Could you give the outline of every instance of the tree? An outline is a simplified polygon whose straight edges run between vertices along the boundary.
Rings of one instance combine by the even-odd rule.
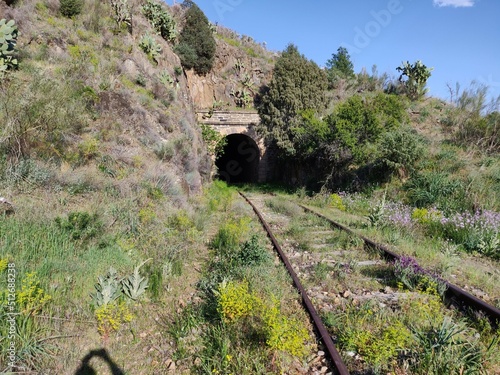
[[[307,110],[319,113],[326,109],[326,103],[325,92],[327,88],[327,78],[325,72],[319,68],[317,64],[309,60],[299,53],[297,47],[291,44],[285,50],[276,62],[272,78],[267,91],[263,95],[258,110],[261,120],[259,131],[269,140],[274,141],[281,150],[288,156],[293,156],[297,152],[294,136],[303,119],[301,114]]]
[[[194,68],[197,74],[203,75],[207,73],[212,69],[216,48],[216,44],[208,19],[198,6],[193,2],[188,0],[183,2],[183,7],[187,9],[185,15],[185,24],[179,38],[179,43],[175,49],[181,60],[182,65],[187,69]]]
[[[339,47],[336,54],[332,54],[332,58],[327,61],[326,65],[328,74],[328,78],[331,86],[334,86],[336,81],[340,78],[341,79],[347,79],[355,77],[353,65],[350,56],[346,48],[342,47]]]
[[[423,64],[420,60],[419,60],[412,65],[407,61],[400,66],[395,69],[401,74],[398,80],[403,86],[407,95],[411,100],[415,100],[419,99],[425,95],[427,91],[426,87],[427,80],[430,78],[433,68],[429,68]]]

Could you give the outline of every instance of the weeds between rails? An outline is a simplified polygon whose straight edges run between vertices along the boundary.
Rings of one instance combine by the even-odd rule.
[[[439,281],[445,284],[444,296],[447,302],[452,303],[466,312],[481,312],[489,318],[492,325],[496,328],[498,328],[500,321],[500,310],[476,297],[457,286],[445,280],[441,279]],[[346,227],[303,205],[298,205],[306,211],[311,213],[325,220],[335,227],[348,233],[356,236],[362,239],[366,245],[380,252],[383,258],[390,262],[401,261],[403,257],[390,250],[386,247],[373,241],[370,239],[356,233],[349,228]]]
[[[346,233],[350,233],[349,236],[360,238],[362,239],[354,242],[359,242],[364,243],[366,247],[369,247],[373,249],[376,249],[379,254],[388,260],[394,262],[394,264],[406,267],[413,267],[412,263],[406,264],[409,260],[404,257],[401,257],[397,254],[389,250],[383,246],[376,243],[367,238],[360,236],[352,231],[348,228],[341,225],[335,222],[330,219],[319,214],[311,210],[306,207],[298,208],[298,206],[290,201],[285,201],[285,199],[280,200],[274,196],[270,199],[275,201],[270,203],[270,200],[266,200],[266,205],[278,214],[290,217],[297,217],[304,213],[303,212],[302,209],[308,210],[322,220],[324,220],[329,223],[328,225],[336,228],[342,231],[346,231]],[[468,293],[463,291],[457,287],[440,279],[436,281],[438,281],[441,283],[445,283],[447,300],[451,297],[455,305],[458,304],[462,307],[467,305],[469,310],[474,311],[480,310],[484,315],[492,320],[493,325],[497,324],[497,317],[495,308],[486,304],[482,301],[479,300],[479,304],[475,304],[477,298],[473,297]],[[423,276],[423,279],[426,280],[427,286],[431,285],[435,281],[430,277],[434,275],[428,273],[423,273],[418,276]],[[292,226],[293,231],[288,232],[287,239],[290,235],[299,234],[300,230]],[[367,352],[365,356],[371,356],[375,360],[382,358],[373,353]],[[307,246],[300,248],[300,245],[298,251],[303,251],[303,253],[307,254]],[[257,208],[252,204],[254,210],[262,220],[262,215],[259,213]],[[328,271],[328,267],[324,263],[320,263],[317,265],[323,265],[325,269],[325,275]],[[330,326],[329,319],[326,319],[324,323]],[[275,243],[274,235],[270,234],[270,238],[271,237]],[[494,347],[495,343],[492,342],[489,348]],[[441,328],[446,329],[445,324],[446,320]],[[437,298],[437,302],[435,301],[436,304],[439,305],[439,298]],[[386,349],[388,348],[381,348],[382,353]],[[395,349],[390,349],[390,351],[395,353]],[[430,368],[425,363],[423,367]],[[453,332],[454,336],[459,331],[457,328],[457,332]],[[418,368],[415,373],[420,373]],[[449,327],[455,327],[454,323]],[[438,328],[435,332],[441,332]],[[370,309],[366,311],[370,314]],[[433,365],[432,361],[430,361],[430,365]],[[263,223],[265,226],[270,227],[268,225]],[[321,304],[317,305],[321,308]],[[320,227],[324,224],[319,224]],[[300,274],[300,271],[298,271],[296,272]],[[248,201],[248,198],[244,198]],[[284,258],[280,254],[280,257]],[[292,258],[295,258],[292,254]],[[300,267],[296,268],[300,270]],[[476,308],[479,305],[480,308]],[[375,339],[379,339],[376,336]],[[344,348],[343,347],[345,353],[345,346]],[[322,317],[325,319],[325,316]],[[421,271],[417,270],[419,272]]]
[[[258,217],[268,235],[272,242],[273,246],[284,264],[292,279],[294,284],[301,296],[303,304],[312,320],[318,336],[318,339],[323,343],[336,370],[339,375],[347,375],[349,374],[348,370],[334,344],[331,337],[308,296],[306,291],[300,282],[290,263],[273,234],[270,228],[256,207],[252,203],[243,193],[239,192],[239,193],[252,207],[255,213]]]

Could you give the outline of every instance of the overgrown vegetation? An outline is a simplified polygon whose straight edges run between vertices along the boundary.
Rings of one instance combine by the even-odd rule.
[[[14,333],[17,364],[32,372],[71,373],[90,347],[105,347],[125,372],[167,373],[177,366],[179,372],[250,374],[286,372],[300,367],[318,348],[287,276],[275,262],[244,204],[220,181],[201,189],[211,172],[207,151],[216,155],[222,146],[219,135],[194,123],[185,77],[173,49],[179,54],[183,67],[204,75],[214,67],[215,37],[253,58],[272,63],[271,53],[250,38],[211,25],[196,4],[186,0],[183,8],[155,2],[64,0],[52,2],[6,1],[12,8],[0,23],[0,193],[14,203],[15,211],[0,212],[0,337]],[[403,244],[403,251],[424,266],[432,266],[430,274],[406,265],[399,270],[400,291],[413,290],[418,296],[390,313],[375,306],[346,306],[341,313],[327,317],[345,353],[353,351],[374,369],[382,371],[395,364],[415,373],[482,372],[499,367],[493,329],[480,317],[467,325],[442,319],[437,273],[486,291],[481,297],[500,307],[498,287],[500,184],[498,101],[488,102],[487,87],[477,86],[452,92],[451,104],[425,97],[425,83],[429,70],[422,64],[401,66],[401,82],[393,82],[375,69],[354,73],[347,49],[339,48],[323,71],[291,45],[279,56],[271,84],[257,96],[265,137],[277,146],[281,156],[277,171],[289,171],[297,185],[324,189],[314,202],[347,216],[361,229],[378,233],[390,244]],[[344,285],[361,272],[357,258],[333,265],[314,260],[310,282]],[[250,108],[260,84],[238,57],[229,72],[236,81],[230,99],[240,108]],[[305,224],[324,230],[314,218],[294,219],[286,229],[300,253],[314,249]],[[7,314],[9,276],[15,267],[15,333]],[[297,208],[282,198],[264,202],[277,214],[297,214]],[[360,250],[362,245],[349,235],[328,238],[329,244]],[[0,339],[0,364],[6,364],[10,342]],[[361,325],[346,331],[336,330],[350,322]],[[388,315],[396,314],[395,325],[387,327]]]
[[[267,207],[280,214],[279,218],[272,218],[271,225],[276,228],[278,239],[286,248],[293,266],[317,306],[322,310],[324,322],[330,329],[351,372],[374,373],[403,372],[421,374],[446,372],[459,374],[467,372],[485,374],[497,371],[499,359],[495,352],[498,347],[497,333],[487,320],[479,316],[471,317],[446,308],[442,300],[446,286],[440,272],[469,272],[454,252],[455,266],[442,259],[441,246],[452,246],[448,241],[425,240],[416,233],[416,228],[407,232],[399,226],[408,225],[401,208],[389,201],[382,200],[381,205],[360,196],[341,194],[326,194],[310,198],[302,198],[306,204],[317,204],[327,216],[334,216],[336,221],[346,221],[353,227],[356,213],[368,211],[377,204],[381,213],[378,217],[376,231],[370,231],[365,221],[357,226],[370,234],[383,233],[386,240],[397,245],[396,252],[409,251],[417,257],[403,256],[393,265],[380,265],[365,260],[379,257],[361,244],[357,237],[332,228],[320,219],[307,213],[279,209],[287,195],[275,196],[265,202]],[[439,213],[416,208],[410,215],[416,225],[426,225],[439,217]],[[498,304],[499,292],[494,280],[488,287],[485,283],[478,284],[493,292]],[[287,230],[280,229],[286,221],[283,216],[290,218]],[[494,262],[488,269],[494,273]],[[420,258],[426,265],[420,266]],[[291,207],[293,202],[286,201]]]

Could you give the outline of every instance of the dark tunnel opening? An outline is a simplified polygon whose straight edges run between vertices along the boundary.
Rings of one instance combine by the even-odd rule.
[[[258,182],[259,156],[259,149],[255,141],[247,135],[241,134],[231,134],[226,137],[227,143],[221,153],[216,160],[216,166],[218,171],[217,176],[218,179],[225,181],[229,184],[236,183],[253,183]]]

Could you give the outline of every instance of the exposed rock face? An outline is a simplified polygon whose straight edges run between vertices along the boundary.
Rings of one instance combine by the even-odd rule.
[[[252,57],[241,48],[231,45],[220,39],[217,39],[217,47],[215,60],[213,68],[211,72],[204,76],[199,76],[192,70],[186,72],[189,90],[196,109],[203,109],[212,108],[215,102],[222,102],[231,106],[237,105],[234,94],[245,88],[253,97],[259,91],[260,87],[269,83],[272,75],[272,64],[265,57]]]

